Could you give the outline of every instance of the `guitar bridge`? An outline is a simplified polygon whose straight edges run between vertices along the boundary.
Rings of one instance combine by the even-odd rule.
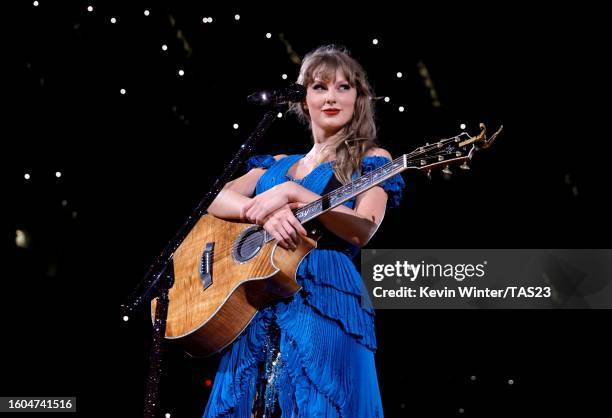
[[[201,259],[199,271],[201,280],[203,285],[203,290],[206,290],[212,283],[212,272],[213,262],[214,246],[214,242],[207,243]]]

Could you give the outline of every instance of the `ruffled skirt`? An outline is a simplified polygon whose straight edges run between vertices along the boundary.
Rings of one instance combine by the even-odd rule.
[[[205,412],[203,417],[250,417],[262,380],[266,379],[265,399],[274,396],[272,402],[280,408],[283,417],[383,417],[374,359],[376,344],[374,329],[374,313],[367,302],[362,304],[362,280],[350,258],[343,253],[335,250],[315,249],[303,260],[298,269],[298,281],[304,288],[294,296],[261,310],[241,335],[223,353]],[[275,344],[270,338],[275,329],[277,335]]]

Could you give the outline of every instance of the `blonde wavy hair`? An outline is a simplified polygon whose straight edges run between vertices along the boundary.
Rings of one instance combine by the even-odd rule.
[[[302,62],[297,83],[307,87],[311,85],[317,77],[327,82],[334,79],[338,69],[342,70],[349,84],[356,89],[357,93],[353,117],[342,129],[337,138],[324,151],[316,165],[325,161],[331,156],[335,157],[336,162],[333,168],[336,178],[343,184],[351,183],[353,171],[360,174],[360,167],[362,158],[369,149],[376,146],[376,128],[374,118],[374,94],[363,68],[350,54],[346,48],[334,45],[326,45],[318,48],[307,54]],[[311,120],[304,102],[292,104],[290,111],[297,115],[298,120],[311,127]]]

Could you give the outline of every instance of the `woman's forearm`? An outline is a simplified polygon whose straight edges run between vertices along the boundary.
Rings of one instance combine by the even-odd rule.
[[[354,210],[343,205],[339,205],[333,209],[326,212],[318,218],[326,228],[341,238],[350,243],[359,247],[365,245],[376,231],[378,227],[377,223],[359,214]],[[290,201],[310,203],[322,197],[296,184],[290,191]]]
[[[318,218],[325,227],[346,241],[358,247],[364,246],[374,234],[379,226],[374,222],[360,215],[354,210],[342,205],[340,205],[335,208],[328,211]]]
[[[208,213],[209,213],[219,218],[228,219],[242,219],[242,210],[245,204],[249,202],[251,199],[238,192],[228,188],[223,188],[208,208]]]

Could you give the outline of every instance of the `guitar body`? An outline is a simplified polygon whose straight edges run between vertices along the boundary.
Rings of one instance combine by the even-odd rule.
[[[169,292],[169,302],[165,337],[180,341],[190,355],[205,356],[216,353],[234,341],[251,321],[259,309],[277,299],[290,297],[300,290],[296,277],[297,268],[302,259],[316,246],[316,237],[302,237],[295,251],[286,250],[277,245],[276,240],[267,241],[262,229],[253,225],[236,221],[226,221],[207,214],[200,218],[173,255],[174,283]],[[157,299],[153,299],[151,313],[154,320]]]

